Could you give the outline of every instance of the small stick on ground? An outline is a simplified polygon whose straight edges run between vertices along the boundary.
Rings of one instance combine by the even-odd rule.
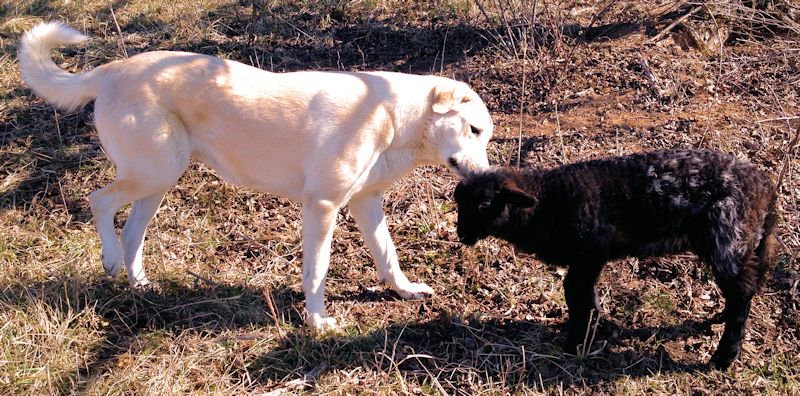
[[[269,309],[274,321],[277,328],[280,333],[280,335],[283,339],[285,336],[285,332],[282,326],[281,327],[282,322],[277,314],[277,311],[271,295],[271,290],[268,288],[264,288],[263,292],[263,296],[267,304],[268,309]]]
[[[662,89],[659,85],[659,80],[652,71],[646,59],[640,57],[639,61],[645,76],[652,92],[654,94],[661,100],[668,96],[669,92],[665,89]]]
[[[118,34],[118,38],[120,47],[122,50],[124,58],[128,58],[128,55],[125,47],[124,42],[122,35],[121,29],[119,25],[114,12],[113,5],[109,4],[110,12],[116,28]]]
[[[784,156],[783,164],[779,173],[778,179],[776,183],[776,190],[780,191],[781,185],[783,181],[786,171],[788,167],[790,158],[792,157],[795,149],[800,138],[800,125],[797,126],[796,132],[794,137],[790,143]]]
[[[661,31],[648,41],[648,43],[653,44],[660,40],[662,37],[668,33],[678,25],[684,22],[702,7],[698,6],[692,9],[688,12],[676,20]]]
[[[560,121],[558,108],[558,104],[557,100],[554,104],[555,113],[556,121],[556,133],[559,140],[560,150],[561,157],[562,163],[567,163],[567,158],[566,149],[564,144],[563,135],[562,136]]]
[[[277,388],[269,392],[263,394],[263,396],[274,396],[288,394],[311,385],[317,380],[322,373],[328,369],[328,364],[324,362],[318,366],[311,370],[301,378],[289,381],[282,384]]]
[[[198,274],[193,272],[194,271],[186,270],[186,273],[196,278],[197,279],[214,286],[222,286],[221,284],[211,279]]]

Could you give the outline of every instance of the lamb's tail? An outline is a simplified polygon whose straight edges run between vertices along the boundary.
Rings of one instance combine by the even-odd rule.
[[[95,98],[97,94],[97,85],[94,78],[97,74],[98,69],[86,73],[72,74],[61,69],[50,59],[50,51],[57,45],[79,43],[89,38],[76,30],[60,22],[46,22],[37,25],[26,33],[21,40],[18,53],[19,63],[22,77],[27,84],[35,93],[54,105],[65,110],[73,110],[84,105]]]
[[[771,200],[768,205],[763,227],[763,231],[761,239],[755,251],[756,256],[761,265],[762,271],[771,270],[775,265],[778,259],[778,255],[782,249],[783,245],[777,235],[778,208],[777,197],[777,192],[773,190]],[[764,280],[764,276],[760,277],[759,288]]]

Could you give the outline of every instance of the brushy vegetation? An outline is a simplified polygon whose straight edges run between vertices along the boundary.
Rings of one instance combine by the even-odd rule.
[[[0,394],[143,394],[422,393],[426,394],[585,393],[693,393],[737,392],[785,394],[800,393],[800,312],[799,156],[789,148],[800,113],[800,44],[795,34],[796,6],[788,1],[745,2],[608,1],[324,0],[172,0],[13,0],[0,6]],[[298,206],[288,200],[228,186],[201,165],[194,165],[167,197],[148,234],[144,258],[158,291],[131,292],[123,279],[106,279],[85,195],[111,180],[114,169],[101,150],[93,126],[91,106],[71,113],[56,112],[22,85],[14,61],[19,34],[42,20],[64,20],[94,37],[87,45],[58,49],[53,58],[73,73],[150,49],[192,50],[236,60],[278,72],[298,70],[387,70],[448,75],[469,82],[485,99],[496,120],[496,139],[488,146],[493,163],[545,166],[600,156],[671,147],[708,147],[740,155],[776,176],[783,173],[781,237],[787,248],[761,295],[755,299],[741,358],[728,372],[709,371],[705,365],[722,329],[706,321],[720,309],[710,274],[690,256],[623,261],[610,265],[599,284],[606,315],[598,327],[598,339],[582,358],[565,355],[561,347],[565,307],[560,284],[563,274],[494,240],[466,249],[456,242],[452,199],[453,177],[442,168],[422,168],[393,186],[385,200],[391,228],[408,276],[427,282],[439,293],[427,301],[401,301],[381,284],[350,216],[343,210],[335,236],[329,286],[329,310],[347,323],[339,332],[313,337],[302,328],[303,301],[300,289],[301,233]]]

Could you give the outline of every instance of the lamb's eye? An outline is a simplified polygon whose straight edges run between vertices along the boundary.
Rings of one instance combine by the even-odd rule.
[[[480,135],[481,131],[482,130],[472,125],[470,125],[471,131],[475,136]]]

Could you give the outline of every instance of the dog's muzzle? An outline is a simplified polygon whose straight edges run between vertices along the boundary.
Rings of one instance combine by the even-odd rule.
[[[473,161],[460,161],[454,157],[450,157],[447,162],[449,166],[453,171],[461,176],[465,176],[471,173],[489,168],[488,162],[481,164],[477,163]]]

